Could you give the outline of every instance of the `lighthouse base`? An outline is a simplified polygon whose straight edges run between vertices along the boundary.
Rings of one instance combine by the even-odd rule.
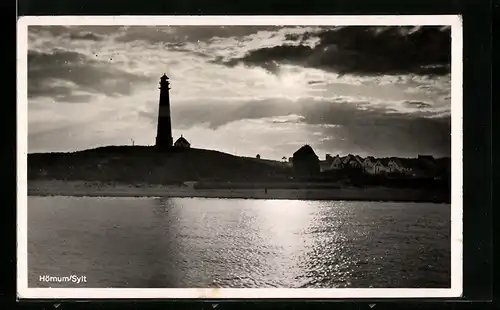
[[[155,146],[159,149],[171,149],[173,146],[173,139],[172,137],[168,138],[165,138],[157,137]]]

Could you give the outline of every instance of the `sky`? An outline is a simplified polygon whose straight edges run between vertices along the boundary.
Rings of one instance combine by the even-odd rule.
[[[304,144],[310,144],[321,159],[325,154],[415,157],[419,154],[451,157],[451,27],[425,26],[420,27],[338,26],[319,27],[282,26],[28,26],[28,152],[60,152],[81,150],[109,145],[154,145],[156,134],[160,78],[165,72],[171,81],[170,99],[174,141],[182,135],[196,148],[213,149],[241,156],[257,156],[277,160],[290,156]]]

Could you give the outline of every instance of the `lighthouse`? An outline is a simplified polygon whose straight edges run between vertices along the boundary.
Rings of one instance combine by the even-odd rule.
[[[159,102],[158,119],[157,130],[156,143],[156,147],[161,148],[168,148],[172,147],[173,143],[171,123],[170,106],[170,98],[169,93],[170,87],[169,78],[164,74],[160,79],[160,95]]]

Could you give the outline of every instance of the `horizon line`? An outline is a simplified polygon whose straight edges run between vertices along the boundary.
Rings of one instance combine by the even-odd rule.
[[[106,145],[98,146],[90,148],[74,150],[60,151],[34,152],[27,152],[27,155],[40,154],[69,154],[94,150],[113,147],[145,148],[155,148],[155,145],[146,145],[136,144],[134,145]],[[373,157],[377,159],[388,158],[402,158],[411,159],[418,158],[418,156],[431,156],[436,159],[451,158],[451,154],[449,155],[437,155],[426,153],[418,153],[412,157],[404,156],[379,156],[379,157],[372,155],[361,156],[357,154],[353,153],[325,153],[323,157],[324,157],[328,154],[332,155],[332,157],[339,156],[345,157],[346,156],[351,155],[363,157]],[[191,147],[191,149],[210,151],[219,152],[238,157],[249,158],[255,158],[255,156],[245,155],[238,155],[216,149],[212,149]],[[266,160],[277,161],[281,162],[281,159],[276,159],[266,158],[261,156],[260,160]],[[294,156],[287,156],[287,161],[290,157]],[[326,161],[321,159],[320,159],[320,161]]]

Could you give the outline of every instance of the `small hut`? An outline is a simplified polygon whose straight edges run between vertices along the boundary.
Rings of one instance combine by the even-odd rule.
[[[294,171],[297,176],[308,177],[314,176],[320,174],[320,163],[318,157],[313,150],[309,145],[305,145],[302,147],[293,154],[292,161]]]
[[[178,148],[190,148],[190,144],[181,134],[181,137],[175,141],[174,146]]]

